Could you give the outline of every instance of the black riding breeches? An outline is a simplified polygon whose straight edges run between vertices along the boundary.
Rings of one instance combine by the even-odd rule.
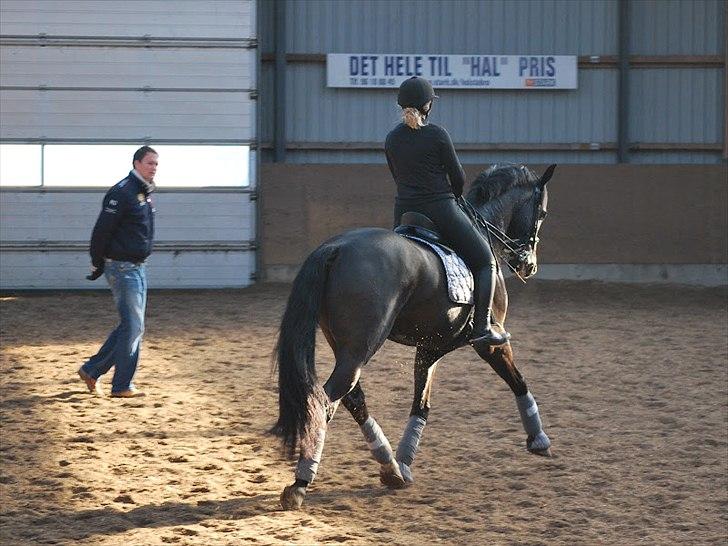
[[[413,205],[396,203],[394,211],[394,226],[399,225],[401,217],[405,212],[411,211],[423,214],[430,218],[435,224],[448,245],[452,247],[463,259],[475,274],[485,267],[491,268],[495,266],[495,259],[487,239],[471,221],[453,198]]]

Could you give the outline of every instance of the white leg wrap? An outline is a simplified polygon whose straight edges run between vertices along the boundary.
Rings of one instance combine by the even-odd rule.
[[[295,478],[303,480],[309,483],[313,482],[316,475],[321,458],[325,441],[326,427],[323,427],[319,429],[314,450],[313,458],[300,458],[297,465],[295,473]]]
[[[396,457],[399,462],[403,463],[409,467],[413,463],[423,431],[427,422],[421,416],[411,416],[406,426],[402,437],[398,446]]]
[[[399,465],[400,471],[405,481],[409,483],[413,483],[414,481],[411,469],[408,465],[402,462],[399,462]]]
[[[531,440],[527,442],[527,448],[530,450],[545,450],[551,447],[551,443],[549,437],[544,433],[546,432],[541,431]]]
[[[360,427],[370,450],[376,461],[383,465],[394,461],[391,446],[378,423],[370,416]]]
[[[535,435],[542,431],[542,424],[536,402],[530,391],[524,395],[516,397],[517,404],[520,414],[524,429],[528,435]]]
[[[543,430],[538,408],[535,400],[531,393],[527,391],[526,395],[516,397],[517,403],[524,429],[528,435],[527,446],[528,450],[545,450],[549,448],[551,444],[550,440]]]

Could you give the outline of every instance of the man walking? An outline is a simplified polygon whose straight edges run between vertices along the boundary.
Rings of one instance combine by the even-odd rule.
[[[79,376],[84,380],[90,392],[102,396],[99,378],[115,366],[111,389],[111,397],[128,398],[140,397],[146,395],[134,387],[133,378],[136,371],[143,332],[147,293],[145,260],[151,254],[154,232],[154,211],[151,195],[155,188],[154,179],[158,163],[158,154],[150,146],[143,146],[136,151],[133,157],[133,169],[128,176],[112,187],[105,195],[101,211],[93,230],[90,246],[92,273],[86,278],[93,281],[104,274],[111,289],[121,322],[111,333],[96,355],[92,356],[78,371]]]

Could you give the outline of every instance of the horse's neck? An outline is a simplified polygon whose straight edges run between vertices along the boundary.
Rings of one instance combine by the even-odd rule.
[[[524,194],[519,190],[513,189],[492,200],[478,207],[478,210],[485,219],[506,234],[510,225],[517,207]],[[499,238],[493,237],[490,242],[495,246],[494,251],[502,251],[503,245]]]
[[[502,196],[481,205],[478,209],[481,215],[489,222],[505,232],[507,227],[510,223],[514,209],[514,204],[512,200],[504,199]]]

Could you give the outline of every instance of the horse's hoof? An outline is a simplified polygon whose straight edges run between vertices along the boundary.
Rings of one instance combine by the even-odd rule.
[[[280,496],[280,504],[284,510],[299,510],[306,494],[306,488],[293,485],[289,486],[286,486]]]
[[[400,489],[406,486],[405,480],[396,461],[392,461],[392,462],[380,465],[380,480],[382,484],[392,489]]]
[[[411,485],[414,481],[411,469],[408,465],[402,462],[399,462],[400,471],[407,485]]]
[[[553,457],[550,449],[551,445],[551,442],[548,436],[542,430],[535,435],[528,435],[526,445],[528,451],[537,455],[548,457]]]

